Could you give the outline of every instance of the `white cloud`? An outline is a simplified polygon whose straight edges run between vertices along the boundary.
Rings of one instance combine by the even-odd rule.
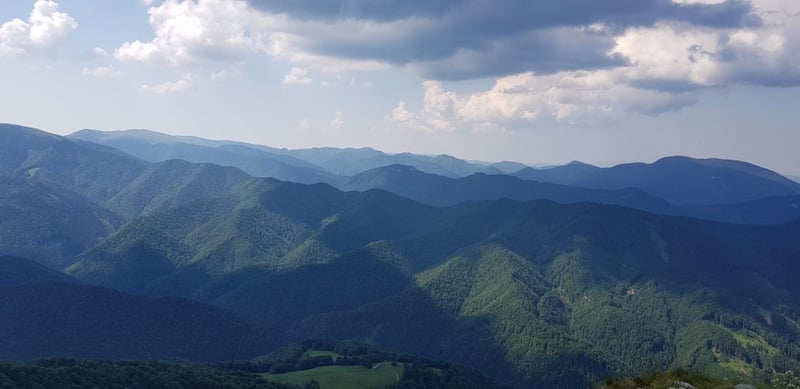
[[[658,23],[653,26],[627,29],[615,37],[616,44],[609,54],[627,58],[628,64],[606,69],[580,71],[558,71],[551,74],[537,74],[529,72],[498,78],[492,89],[460,94],[445,90],[438,81],[423,82],[424,95],[421,109],[413,111],[402,100],[388,116],[389,120],[405,128],[447,131],[495,126],[505,128],[529,127],[532,123],[589,123],[598,121],[615,112],[635,112],[652,115],[678,110],[696,103],[702,90],[746,84],[766,86],[800,85],[800,24],[795,22],[800,13],[800,3],[781,0],[759,0],[755,3],[764,22],[764,26],[733,29],[715,29],[676,23]],[[713,3],[711,0],[682,0],[683,3]]]
[[[330,127],[333,129],[338,130],[344,127],[345,123],[344,116],[345,115],[341,112],[338,111],[334,113],[334,116],[330,123]]]
[[[0,25],[0,55],[8,55],[15,56],[24,54],[30,50],[41,50],[50,49],[63,40],[78,27],[78,23],[70,15],[58,11],[59,6],[57,2],[50,0],[37,0],[34,5],[27,21],[17,18]]]
[[[82,75],[100,78],[118,78],[122,73],[112,66],[99,66],[94,68],[90,68],[84,67],[82,71]]]
[[[167,64],[178,66],[203,60],[231,61],[242,60],[263,50],[264,31],[269,29],[272,18],[253,10],[243,1],[217,0],[182,1],[166,0],[162,4],[148,8],[149,22],[153,29],[155,36],[149,41],[133,41],[124,43],[113,53],[118,60]]]
[[[698,87],[713,87],[744,83],[759,85],[800,85],[800,28],[784,26],[780,28],[769,26],[763,28],[726,31],[692,28],[676,25],[661,24],[650,28],[632,29],[619,37],[614,52],[629,58],[633,65],[629,69],[629,76],[632,81],[682,83]],[[772,15],[764,15],[767,20]]]
[[[388,68],[388,64],[374,60],[345,59],[334,56],[317,54],[305,49],[304,45],[308,44],[307,34],[342,34],[346,25],[348,29],[361,24],[357,21],[332,24],[291,20],[285,15],[265,13],[251,8],[246,1],[216,0],[167,0],[160,4],[153,4],[148,10],[149,22],[154,32],[154,38],[145,41],[139,40],[125,42],[115,50],[114,56],[120,61],[142,62],[180,66],[207,60],[228,61],[241,61],[261,53],[284,58],[305,68],[314,68],[330,73],[378,70]]]
[[[417,111],[410,111],[402,100],[390,114],[388,119],[406,128],[420,130],[451,131],[492,127],[507,128],[527,127],[536,122],[559,123],[569,124],[597,122],[597,117],[614,111],[637,112],[649,115],[678,110],[695,102],[695,97],[689,93],[675,93],[638,88],[627,85],[624,72],[616,70],[563,72],[538,76],[530,72],[498,79],[490,90],[469,94],[460,94],[445,90],[439,82],[427,81],[423,83],[424,95],[422,107]]]
[[[108,54],[106,50],[102,48],[98,47],[94,47],[91,52],[92,52],[92,55],[97,58],[102,58],[107,57]]]
[[[295,18],[285,13],[270,13],[252,8],[246,1],[214,0],[166,0],[152,3],[147,13],[155,35],[150,40],[125,42],[113,53],[117,59],[181,66],[207,60],[240,63],[254,55],[263,54],[288,60],[294,66],[283,78],[283,84],[311,84],[310,69],[334,74],[404,67],[412,71],[429,68],[443,69],[446,74],[435,78],[447,78],[447,74],[478,75],[490,68],[508,76],[498,78],[491,89],[469,93],[448,91],[438,81],[425,82],[421,108],[412,110],[402,101],[388,116],[391,120],[409,127],[448,131],[479,126],[519,127],[542,121],[573,123],[596,120],[612,112],[636,112],[651,115],[678,110],[696,102],[700,90],[742,84],[771,85],[800,85],[800,24],[795,23],[800,12],[800,2],[789,0],[753,0],[754,11],[764,23],[728,23],[722,28],[713,23],[693,23],[655,16],[656,23],[634,23],[622,31],[600,22],[557,28],[540,27],[495,39],[485,45],[469,44],[445,55],[436,51],[448,49],[448,40],[425,46],[417,39],[427,31],[441,31],[440,24],[454,21],[445,18],[415,16],[390,20],[349,18]],[[684,6],[717,5],[736,10],[735,4],[721,0],[671,0]],[[225,79],[229,74],[225,71],[211,74],[213,80]],[[520,71],[518,66],[535,66],[541,72]],[[744,2],[740,8],[749,15],[750,9]],[[8,35],[18,28],[9,23]],[[320,81],[321,86],[335,85],[329,81]]]
[[[288,74],[284,76],[282,83],[286,85],[308,85],[313,83],[313,79],[309,77],[306,69],[299,68],[293,67]]]
[[[151,85],[145,84],[140,87],[142,91],[151,93],[160,94],[172,93],[185,91],[191,89],[193,85],[190,74],[182,79],[176,81],[160,83],[161,84]]]

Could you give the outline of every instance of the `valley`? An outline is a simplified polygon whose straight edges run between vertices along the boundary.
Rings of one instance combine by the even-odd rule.
[[[365,163],[352,178],[331,173],[346,157],[330,157],[332,150],[280,153],[283,162],[312,168],[331,182],[300,183],[247,174],[235,160],[216,165],[206,149],[193,150],[196,160],[145,161],[120,149],[6,124],[0,130],[1,157],[0,234],[0,316],[17,320],[0,320],[0,338],[15,339],[0,346],[0,358],[15,360],[50,358],[155,360],[185,362],[257,361],[310,339],[360,343],[391,353],[367,366],[337,365],[342,354],[303,350],[295,360],[329,358],[326,364],[298,371],[262,372],[261,379],[301,386],[313,380],[324,388],[351,387],[355,381],[381,386],[416,377],[436,378],[427,371],[413,372],[399,354],[465,367],[457,375],[511,387],[588,387],[612,376],[628,377],[678,368],[697,369],[716,377],[741,382],[763,382],[773,375],[800,367],[800,264],[800,221],[781,209],[792,209],[798,186],[749,165],[696,161],[697,169],[713,169],[738,190],[718,203],[673,203],[650,193],[651,185],[595,188],[534,181],[496,171],[459,170],[463,176],[447,177],[400,165],[389,155],[379,168]],[[205,148],[223,147],[194,138],[190,144]],[[714,186],[692,192],[714,197]],[[165,150],[174,150],[173,138],[164,138]],[[256,146],[237,146],[260,152]]]

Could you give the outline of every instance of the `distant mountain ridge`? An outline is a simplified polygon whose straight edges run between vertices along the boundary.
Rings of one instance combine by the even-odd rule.
[[[341,189],[363,191],[371,189],[386,190],[423,203],[436,206],[450,206],[469,201],[495,200],[505,198],[520,201],[541,200],[545,199],[565,204],[583,202],[618,205],[660,214],[684,216],[742,224],[778,224],[800,219],[800,196],[783,196],[762,198],[741,203],[677,206],[650,194],[641,189],[630,187],[619,189],[595,189],[526,180],[513,176],[477,174],[461,178],[451,178],[421,172],[409,166],[392,165],[367,171],[342,181],[337,187]],[[571,164],[576,168],[582,168],[577,164]]]
[[[364,190],[367,186],[353,184],[355,177],[373,170],[395,165],[407,165],[425,173],[454,178],[463,178],[477,173],[492,174],[509,174],[526,180],[570,186],[609,190],[639,189],[676,205],[705,205],[739,203],[771,197],[800,195],[800,184],[769,170],[745,162],[720,159],[698,159],[679,156],[665,157],[651,164],[639,163],[627,163],[608,168],[601,168],[577,161],[565,165],[546,168],[531,168],[515,162],[475,163],[445,155],[427,156],[408,153],[388,154],[369,148],[352,149],[320,148],[290,150],[230,141],[216,141],[193,137],[172,136],[145,130],[104,131],[82,130],[69,137],[115,147],[143,159],[154,162],[177,158],[193,162],[206,162],[238,167],[251,175],[305,183],[324,182],[348,189],[357,188]]]
[[[720,159],[697,159],[680,156],[664,157],[651,164],[637,163],[623,164],[608,168],[601,168],[581,163],[576,163],[545,169],[526,168],[513,175],[524,179],[601,189],[615,189],[634,187],[642,189],[653,195],[660,197],[676,205],[737,203],[770,197],[798,195],[800,191],[800,184],[790,180],[773,171],[746,162]]]
[[[112,131],[82,130],[67,136],[69,137],[114,147],[143,159],[154,162],[177,158],[193,162],[206,162],[238,167],[252,175],[305,183],[334,183],[337,176],[351,176],[370,169],[395,164],[409,165],[426,172],[452,177],[461,177],[479,172],[488,173],[501,173],[502,171],[491,164],[473,163],[447,155],[429,156],[409,153],[389,154],[370,148],[330,148],[326,147],[290,150],[230,141],[219,141],[193,137],[173,136],[147,130],[130,130]],[[521,169],[518,163],[507,163],[500,165],[508,172]]]
[[[521,201],[546,199],[562,203],[590,202],[621,205],[658,212],[663,212],[669,208],[669,204],[638,189],[598,190],[524,180],[511,176],[497,174],[491,175],[480,173],[461,178],[451,178],[422,172],[410,166],[398,165],[392,165],[363,172],[342,182],[338,187],[343,190],[365,191],[372,189],[386,190],[423,203],[438,206],[450,206],[469,201],[491,200],[505,198]]]
[[[334,175],[322,168],[311,163],[283,154],[278,149],[235,142],[223,141],[214,141],[193,137],[177,137],[145,130],[132,130],[109,132],[83,130],[70,135],[70,139],[78,139],[114,147],[139,158],[152,162],[160,162],[172,159],[182,159],[190,162],[203,163],[213,163],[225,166],[235,166],[252,175],[277,178],[284,180],[306,183],[329,182],[334,179]]]

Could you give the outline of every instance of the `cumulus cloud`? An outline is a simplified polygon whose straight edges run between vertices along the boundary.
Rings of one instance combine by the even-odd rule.
[[[635,112],[651,115],[678,110],[697,101],[692,93],[676,93],[654,90],[641,89],[627,85],[624,72],[607,70],[603,71],[575,71],[539,76],[529,72],[500,78],[489,90],[470,94],[461,94],[445,90],[439,81],[427,81],[423,83],[424,95],[422,107],[412,112],[402,100],[388,117],[391,121],[406,128],[420,130],[451,131],[491,127],[508,128],[526,127],[536,122],[557,123],[587,123],[596,121],[598,116],[614,111]]]
[[[96,58],[103,58],[108,56],[108,52],[104,49],[99,47],[94,47],[91,51],[92,56]]]
[[[388,116],[392,121],[408,128],[449,131],[491,125],[507,128],[525,127],[537,122],[558,122],[565,123],[590,122],[614,112],[635,112],[652,115],[679,110],[697,102],[702,90],[742,84],[765,86],[800,86],[800,26],[791,21],[800,15],[800,3],[777,0],[761,0],[756,2],[760,24],[726,28],[682,22],[665,21],[610,32],[611,44],[606,55],[621,62],[604,68],[558,65],[538,71],[521,72],[498,78],[492,89],[463,94],[445,91],[439,82],[424,82],[423,107],[411,111],[402,100]],[[443,62],[454,73],[475,74],[469,66],[481,55],[477,55],[471,61],[454,56]],[[714,0],[676,0],[685,4],[723,4]],[[597,44],[608,49],[608,41],[600,40]],[[600,25],[589,29],[602,31],[607,28]]]
[[[27,21],[17,18],[0,25],[0,55],[9,55],[13,56],[22,55],[31,50],[43,50],[50,49],[63,40],[78,27],[78,23],[69,15],[58,10],[59,6],[57,2],[50,0],[36,0]]]
[[[206,60],[242,61],[252,55],[263,54],[288,60],[293,67],[283,80],[285,84],[310,84],[309,69],[337,73],[403,68],[431,81],[423,83],[423,105],[414,110],[401,101],[387,117],[408,127],[450,131],[473,126],[525,126],[538,121],[577,122],[620,111],[652,115],[678,110],[695,103],[701,90],[743,84],[766,86],[800,86],[800,29],[796,20],[800,12],[800,3],[793,0],[565,0],[554,2],[519,0],[388,0],[377,2],[370,0],[166,0],[152,5],[147,12],[155,34],[151,40],[126,42],[114,52],[117,59],[180,66]],[[491,89],[456,93],[448,90],[439,82],[484,78],[497,80]]]
[[[100,78],[117,78],[121,76],[121,72],[112,66],[99,66],[94,68],[90,68],[84,67],[82,71],[82,75]]]
[[[159,94],[163,94],[180,92],[188,90],[192,88],[193,84],[190,75],[188,75],[182,79],[175,81],[166,82],[158,84],[152,85],[146,84],[142,85],[140,89],[144,92]]]
[[[149,41],[137,40],[123,43],[114,53],[116,58],[123,61],[159,63],[177,66],[202,60],[212,60],[225,61],[240,60],[263,50],[263,40],[262,31],[270,29],[270,19],[247,6],[243,1],[215,0],[184,1],[168,0],[148,9],[149,21],[156,35]]]
[[[309,77],[306,69],[299,68],[293,67],[288,74],[285,75],[282,82],[285,85],[308,85],[313,83],[313,79]]]
[[[769,27],[752,30],[719,31],[708,29],[689,29],[671,25],[663,24],[649,28],[631,30],[618,37],[614,52],[627,58],[636,65],[630,68],[630,78],[639,85],[657,88],[684,85],[699,87],[724,86],[736,83],[744,83],[769,86],[785,86],[800,85],[799,28],[792,31],[784,28],[778,29]]]

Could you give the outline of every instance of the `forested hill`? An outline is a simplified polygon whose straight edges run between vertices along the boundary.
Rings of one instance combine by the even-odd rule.
[[[660,215],[615,205],[589,203],[561,204],[550,201],[469,201],[446,207],[429,206],[383,190],[344,192],[326,184],[307,185],[251,176],[236,168],[174,160],[149,163],[105,147],[16,127],[2,130],[0,140],[12,145],[14,153],[2,155],[2,172],[9,180],[0,212],[4,215],[42,215],[31,219],[3,217],[0,254],[25,255],[92,286],[57,283],[27,284],[0,288],[0,318],[23,318],[0,321],[13,343],[2,343],[8,358],[69,355],[77,357],[152,358],[148,351],[165,345],[164,358],[220,360],[267,351],[308,338],[350,340],[477,369],[495,381],[517,387],[587,387],[611,375],[629,376],[678,367],[697,368],[723,378],[755,377],[800,368],[800,239],[800,222],[762,226],[724,223]],[[59,317],[70,318],[75,327],[64,326]]]

